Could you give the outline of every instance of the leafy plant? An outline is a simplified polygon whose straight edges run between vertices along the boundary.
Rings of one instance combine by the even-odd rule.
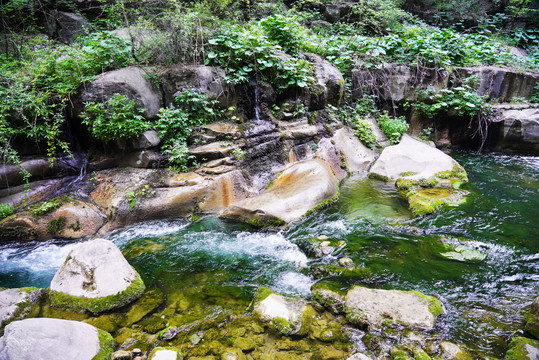
[[[59,198],[54,199],[42,202],[34,206],[32,210],[32,214],[35,216],[40,216],[48,213],[60,207],[62,204]]]
[[[407,130],[409,126],[405,121],[404,117],[392,117],[385,113],[377,119],[377,121],[381,128],[388,138],[390,144],[396,144],[399,142],[400,138]]]
[[[14,212],[13,207],[8,203],[4,203],[0,204],[0,219],[7,217],[13,214]]]
[[[301,53],[301,32],[305,31],[294,19],[278,14],[262,19],[260,22],[261,27],[263,28],[269,40],[278,45],[287,53],[297,56]]]
[[[418,99],[414,104],[414,108],[421,113],[431,118],[441,113],[455,114],[461,116],[465,115],[472,116],[482,112],[488,112],[489,107],[486,103],[486,96],[479,96],[476,91],[467,85],[463,85],[458,87],[440,90],[439,92],[432,88],[418,91]]]
[[[312,66],[307,61],[288,56],[283,53],[280,46],[273,43],[257,27],[247,26],[242,28],[236,27],[224,32],[209,40],[212,50],[206,53],[206,64],[217,64],[223,66],[226,70],[228,75],[227,80],[232,83],[239,84],[247,82],[252,78],[261,78],[275,85],[278,91],[283,91],[291,86],[306,87],[312,79]]]
[[[152,196],[156,193],[147,183],[136,191],[126,193],[125,198],[126,196],[126,200],[129,204],[129,210],[132,211],[136,203],[137,199],[141,199],[148,198]]]
[[[128,98],[127,96],[116,93],[105,102],[89,102],[85,103],[85,110],[81,115],[83,124],[88,125],[91,134],[98,139],[108,142],[112,140],[130,138],[138,135],[148,129],[150,125],[145,119],[143,115],[144,111],[135,107],[136,101]]]
[[[373,130],[373,125],[365,120],[359,120],[355,122],[355,129],[356,127],[355,134],[365,146],[372,149],[377,146],[377,142],[376,137]]]
[[[232,153],[234,157],[237,161],[241,161],[243,158],[246,152],[240,148],[235,148],[232,152]]]

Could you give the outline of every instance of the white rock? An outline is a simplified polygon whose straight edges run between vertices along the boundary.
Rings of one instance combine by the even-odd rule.
[[[95,239],[80,244],[70,252],[65,262],[55,275],[50,286],[51,290],[78,297],[95,298],[113,295],[125,290],[132,284],[137,275],[135,271],[123,256],[120,250],[111,241],[103,239]]]
[[[357,317],[374,327],[380,327],[383,321],[387,319],[392,320],[401,325],[422,329],[429,330],[434,327],[438,314],[433,314],[429,308],[430,305],[437,305],[441,306],[436,298],[431,296],[426,296],[415,292],[411,292],[396,290],[371,289],[360,286],[355,286],[349,290],[345,298],[345,310],[347,314],[347,318],[353,322],[352,318]]]
[[[154,353],[150,359],[151,360],[177,360],[178,356],[177,352],[172,350],[160,349]]]
[[[41,295],[41,290],[29,288],[24,289],[15,288],[11,289],[7,289],[0,291],[0,329],[7,323],[18,317],[19,319],[27,315],[31,309],[31,305],[38,300]]]
[[[90,360],[100,351],[101,347],[97,329],[89,324],[75,321],[46,318],[34,318],[13,322],[6,327],[4,336],[0,340],[0,360],[50,360],[67,359]]]
[[[407,178],[429,178],[442,171],[451,171],[458,163],[453,159],[441,151],[432,147],[405,134],[398,145],[386,147],[371,168],[368,174],[375,174],[386,178],[392,182],[404,175],[402,174],[413,172],[414,176],[407,176]]]

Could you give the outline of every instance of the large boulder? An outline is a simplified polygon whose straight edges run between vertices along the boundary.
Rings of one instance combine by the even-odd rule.
[[[109,359],[113,351],[114,341],[111,335],[90,325],[81,322],[48,318],[34,318],[13,322],[6,327],[4,335],[0,340],[0,360],[31,360],[35,359],[46,360],[69,359],[85,360],[100,359]]]
[[[453,159],[441,151],[411,137],[405,134],[398,145],[390,146],[385,148],[380,156],[372,166],[369,172],[369,176],[375,177],[389,181],[396,181],[397,179],[410,174],[417,178],[429,178],[440,172],[446,171],[450,171],[459,164]]]
[[[118,248],[111,241],[103,239],[96,239],[79,244],[70,252],[65,262],[52,279],[49,294],[52,305],[57,308],[80,312],[89,311],[93,313],[98,313],[123,306],[140,297],[145,289],[145,285],[137,272],[131,267]]]
[[[491,123],[491,128],[495,129],[489,134],[489,138],[495,141],[494,149],[503,152],[511,152],[535,155],[539,154],[539,107],[499,105],[493,107],[497,110],[497,115]]]
[[[309,109],[312,111],[324,109],[328,105],[339,106],[343,98],[345,83],[343,76],[337,68],[326,60],[317,55],[310,54],[306,55],[306,59],[312,63],[315,69],[314,74],[315,82],[314,86],[310,88],[310,102]]]
[[[145,77],[146,73],[142,68],[131,66],[125,68],[103,73],[94,80],[82,86],[75,100],[75,109],[79,112],[83,111],[84,107],[84,102],[103,102],[112,97],[112,95],[118,93],[136,101],[136,106],[145,110],[145,117],[150,118],[155,117],[162,106],[160,91],[154,87],[150,81]]]
[[[12,289],[8,289],[0,290],[0,335],[3,334],[4,327],[9,323],[15,320],[23,319],[31,313],[33,306],[41,297],[43,293],[42,289],[32,288],[14,288]]]
[[[182,89],[192,87],[205,91],[210,99],[218,100],[222,106],[230,106],[235,104],[235,100],[232,88],[228,86],[225,80],[226,76],[224,69],[218,67],[214,67],[201,65],[178,65],[167,68],[159,75],[163,79],[162,86],[166,106],[174,103],[174,94]]]
[[[295,163],[281,172],[262,194],[240,201],[226,209],[221,216],[250,223],[256,226],[278,226],[296,221],[314,209],[336,198],[339,194],[338,181],[329,165],[320,159],[314,159]]]
[[[357,325],[378,328],[387,322],[398,324],[408,327],[426,330],[430,330],[434,328],[437,317],[443,313],[442,306],[436,297],[432,296],[428,296],[415,291],[371,289],[361,286],[354,286],[348,292],[345,298],[344,309],[347,319],[352,323]]]
[[[314,310],[305,299],[289,297],[274,293],[268,288],[262,287],[256,292],[253,308],[253,313],[264,323],[269,323],[275,329],[285,335],[304,335],[309,331],[314,313]]]
[[[412,214],[417,216],[432,213],[444,205],[454,206],[460,204],[464,199],[468,192],[459,189],[460,185],[468,180],[465,170],[453,159],[441,151],[423,142],[416,140],[405,134],[398,145],[386,147],[378,159],[369,170],[368,177],[385,181],[395,181],[400,194],[408,200]]]

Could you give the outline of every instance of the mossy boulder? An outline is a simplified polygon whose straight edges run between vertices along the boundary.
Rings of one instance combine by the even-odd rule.
[[[13,322],[6,327],[4,336],[0,340],[0,359],[7,360],[27,360],[36,359],[36,356],[43,360],[71,359],[86,360],[106,360],[110,359],[115,343],[111,335],[88,324],[76,321],[44,318],[33,318]]]
[[[510,348],[506,354],[506,360],[530,360],[539,359],[539,341],[526,338],[522,337],[517,337],[512,340],[510,344]]]
[[[254,314],[264,323],[268,323],[279,332],[285,335],[292,335],[296,334],[301,335],[308,333],[311,325],[312,318],[315,314],[314,309],[304,299],[281,295],[274,293],[267,288],[261,288],[255,295],[253,310]]]
[[[411,211],[415,216],[429,214],[446,205],[455,206],[462,202],[468,192],[459,189],[461,184],[468,181],[466,171],[453,159],[441,151],[411,137],[405,134],[398,145],[386,147],[378,160],[374,163],[369,172],[369,178],[385,181],[394,181],[401,195],[408,200]]]
[[[416,329],[430,330],[434,327],[437,317],[443,313],[442,307],[439,301],[436,297],[425,295],[415,291],[371,289],[361,286],[354,286],[348,292],[345,298],[344,311],[348,320],[353,324],[363,327],[381,328],[382,325],[389,321],[393,323]]]
[[[330,284],[323,282],[315,283],[311,288],[312,299],[330,311],[335,314],[339,314],[343,312],[344,304],[344,299],[346,294]]]
[[[76,246],[69,254],[65,262],[55,275],[51,283],[51,289],[49,294],[52,306],[61,309],[79,312],[88,311],[95,314],[108,310],[121,307],[140,297],[145,290],[145,286],[139,274],[131,267],[117,247],[110,241],[103,239],[95,239]]]
[[[440,342],[440,358],[443,360],[472,360],[473,358],[463,346],[460,346],[451,342],[445,341]]]

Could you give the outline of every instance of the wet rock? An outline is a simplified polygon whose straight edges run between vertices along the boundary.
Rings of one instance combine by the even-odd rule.
[[[535,338],[539,339],[539,297],[537,297],[532,303],[530,307],[530,311],[525,314],[525,330],[535,337]]]
[[[182,360],[183,358],[182,352],[178,349],[173,347],[155,347],[157,348],[153,349],[148,358],[148,360]]]
[[[417,360],[431,360],[431,358],[423,349],[419,348],[414,348],[413,351],[414,359]]]
[[[2,189],[0,189],[0,203],[9,203],[15,209],[21,206],[32,205],[54,195],[56,193],[69,181],[69,178],[64,178],[62,179],[56,179],[36,181],[31,182],[28,184],[20,185]]]
[[[47,240],[53,238],[77,239],[86,236],[94,234],[105,224],[106,218],[99,208],[92,204],[72,199],[57,198],[47,202],[48,203],[54,201],[59,205],[53,207],[51,210],[43,214],[35,212],[37,208],[42,207],[43,203],[38,204],[31,208],[0,221],[0,236],[31,240]]]
[[[146,287],[138,274],[125,259],[118,248],[110,241],[103,239],[97,239],[82,243],[73,249],[62,266],[55,275],[51,283],[50,297],[52,305],[58,308],[79,312],[89,311],[93,313],[98,313],[123,306],[140,297]]]
[[[494,129],[489,134],[489,139],[495,142],[494,149],[503,152],[509,152],[537,155],[539,152],[539,108],[535,108],[531,107],[522,109],[514,108],[505,109],[500,106],[493,106],[496,110],[496,117],[492,120],[490,128]]]
[[[0,335],[2,335],[4,327],[12,321],[23,319],[31,313],[34,304],[39,301],[39,300],[43,294],[43,290],[37,288],[30,287],[26,288],[0,289]]]
[[[268,288],[260,288],[255,296],[253,309],[253,313],[263,322],[271,324],[276,330],[285,335],[292,335],[296,334],[300,335],[305,334],[309,331],[314,311],[308,304],[306,300],[300,298],[288,297],[271,292]]]
[[[304,57],[313,64],[315,69],[314,74],[315,82],[314,86],[309,89],[311,97],[310,99],[309,110],[313,111],[323,109],[328,105],[339,106],[343,98],[345,82],[343,76],[337,68],[326,60],[317,55],[312,54],[308,54]]]
[[[102,102],[107,100],[114,94],[118,93],[136,101],[136,106],[145,110],[145,117],[150,118],[155,117],[162,106],[160,93],[144,75],[147,73],[139,67],[132,66],[100,74],[93,82],[84,84],[74,101],[75,108],[76,112],[81,113],[84,109],[84,102]]]
[[[119,318],[118,323],[121,327],[126,327],[141,320],[145,316],[150,313],[163,303],[164,299],[164,295],[162,291],[156,288],[143,293],[145,294],[131,305],[128,311]]]
[[[360,353],[356,353],[347,358],[347,360],[372,360],[372,358],[367,355]]]
[[[512,340],[510,344],[510,348],[506,354],[506,360],[535,360],[539,359],[539,341],[525,338],[523,337],[517,337]]]
[[[462,245],[457,245],[453,250],[453,251],[441,253],[440,255],[448,259],[464,262],[469,261],[473,262],[476,261],[481,261],[485,259],[487,255],[479,251]]]
[[[221,360],[247,360],[246,356],[245,356],[241,350],[233,348],[227,348],[221,355]]]
[[[36,353],[41,360],[73,359],[88,360],[99,358],[104,359],[110,358],[113,350],[114,341],[110,335],[90,325],[75,321],[45,318],[34,318],[13,322],[6,327],[4,335],[0,340],[0,358],[7,360],[27,360],[36,359]]]
[[[132,353],[128,351],[120,350],[121,351],[117,351],[112,354],[111,360],[131,360],[132,358]]]
[[[338,194],[338,181],[328,165],[323,161],[315,159],[296,163],[287,168],[280,174],[276,178],[264,193],[238,202],[226,210],[221,216],[261,226],[279,226],[296,221],[313,210],[336,198]]]
[[[472,358],[470,354],[465,350],[460,347],[460,346],[453,343],[446,341],[440,342],[440,348],[441,352],[440,356],[442,360],[471,360]]]
[[[322,282],[314,284],[311,288],[312,299],[332,312],[332,313],[337,314],[343,313],[344,307],[344,294],[339,291],[332,289],[329,285]]]
[[[157,131],[153,130],[148,130],[141,134],[135,138],[130,140],[130,148],[137,150],[144,150],[156,147],[160,145],[161,140]]]
[[[371,289],[360,286],[354,286],[348,292],[345,298],[344,310],[349,321],[354,324],[362,326],[369,326],[375,328],[380,328],[382,324],[388,323],[394,323],[408,327],[421,329],[430,330],[434,327],[437,317],[443,313],[440,302],[434,296],[427,296],[415,291],[385,290],[377,289]]]

